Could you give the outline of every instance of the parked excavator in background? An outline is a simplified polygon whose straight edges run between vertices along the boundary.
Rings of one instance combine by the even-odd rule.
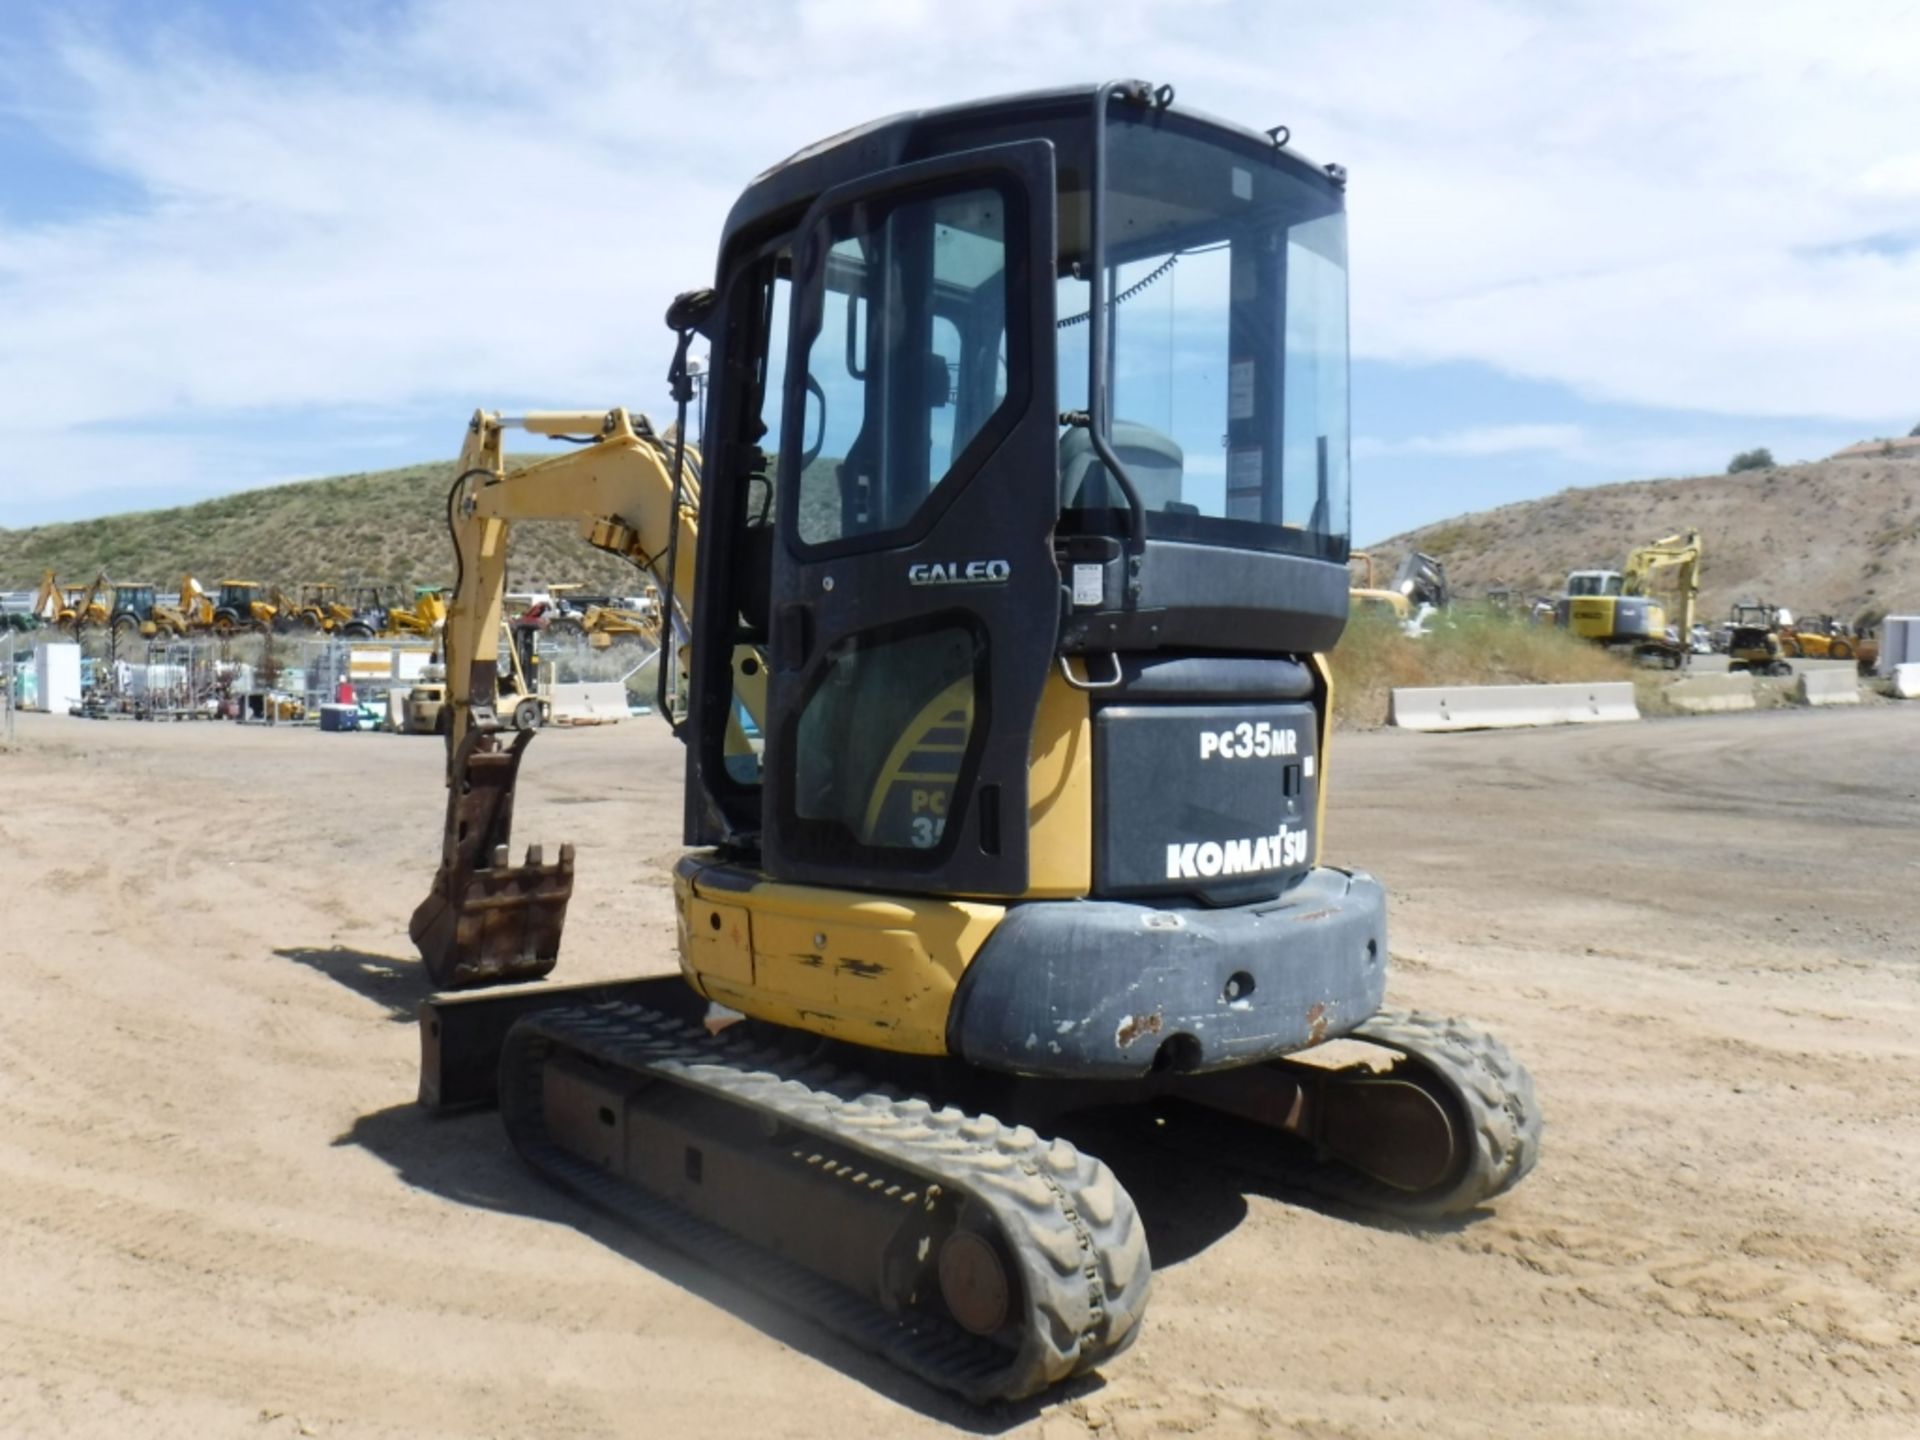
[[[1732,606],[1727,650],[1730,670],[1743,671],[1772,676],[1785,676],[1793,672],[1782,636],[1782,626],[1792,624],[1792,613],[1772,604],[1755,601],[1741,601]]]
[[[1574,634],[1608,647],[1627,650],[1635,660],[1677,670],[1690,652],[1703,546],[1698,531],[1686,531],[1644,545],[1630,553],[1624,571],[1582,570],[1569,574],[1566,593],[1555,605],[1555,622]],[[1652,596],[1652,578],[1656,571],[1673,570],[1678,603],[1671,628],[1667,610]]]
[[[805,148],[753,181],[729,214],[712,286],[671,307],[677,423],[663,430],[623,408],[471,417],[445,509],[459,577],[443,637],[451,727],[439,868],[409,930],[435,983],[461,988],[540,978],[553,968],[574,880],[574,847],[509,856],[519,766],[537,731],[514,732],[500,698],[500,621],[513,525],[570,518],[592,546],[644,570],[668,607],[657,707],[684,743],[684,853],[673,876],[680,976],[431,998],[422,1006],[422,1099],[439,1106],[497,1099],[513,1146],[544,1177],[926,1381],[982,1403],[1023,1397],[1103,1365],[1138,1334],[1152,1280],[1145,1226],[1115,1173],[1060,1134],[1071,1112],[1127,1116],[1168,1166],[1191,1153],[1408,1220],[1465,1214],[1510,1189],[1535,1163],[1541,1122],[1527,1071],[1496,1039],[1464,1021],[1386,1008],[1386,889],[1324,849],[1332,700],[1327,658],[1347,622],[1349,530],[1345,169],[1311,162],[1282,138],[1177,109],[1172,87],[1129,81],[904,114]],[[1167,375],[1165,435],[1112,417],[1115,375]],[[694,342],[712,347],[702,443],[685,434]],[[502,439],[512,428],[576,441],[566,452],[510,468]],[[1395,1297],[1381,1293],[1379,1334],[1395,1333]],[[1178,264],[1200,283],[1145,287]]]

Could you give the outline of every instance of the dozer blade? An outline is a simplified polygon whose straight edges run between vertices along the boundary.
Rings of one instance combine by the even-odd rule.
[[[415,910],[408,930],[435,985],[448,989],[538,979],[551,971],[556,961],[573,879],[574,847],[563,843],[557,864],[546,864],[541,846],[529,846],[524,865],[510,865],[509,854],[514,788],[521,757],[535,731],[519,732],[505,749],[492,734],[474,731],[467,736],[453,762],[441,863],[428,896]]]

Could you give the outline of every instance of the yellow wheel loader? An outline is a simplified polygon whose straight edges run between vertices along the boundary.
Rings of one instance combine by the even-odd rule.
[[[1860,639],[1849,625],[1828,614],[1802,618],[1781,626],[1780,641],[1784,655],[1794,658],[1845,660],[1856,658]]]
[[[508,853],[519,765],[537,731],[513,731],[497,697],[500,614],[512,526],[561,517],[658,584],[668,629],[657,700],[686,747],[685,855],[675,873],[680,977],[439,996],[423,1005],[422,1098],[439,1107],[496,1101],[518,1153],[550,1180],[932,1384],[981,1402],[1024,1396],[1107,1363],[1139,1333],[1152,1280],[1145,1231],[1128,1193],[1102,1161],[1057,1135],[1074,1111],[1132,1109],[1172,1164],[1195,1152],[1391,1215],[1423,1219],[1472,1211],[1521,1180],[1537,1158],[1541,1121],[1528,1073],[1497,1040],[1467,1023],[1384,1007],[1388,949],[1383,885],[1324,854],[1331,701],[1326,661],[1349,611],[1344,170],[1307,161],[1283,139],[1185,111],[1168,88],[1134,80],[896,116],[811,147],[756,179],[727,218],[712,286],[674,302],[676,424],[662,432],[627,410],[472,417],[447,509],[458,575],[444,635],[452,736],[441,866],[410,927],[430,974],[447,988],[539,979],[554,966],[575,877],[575,851]],[[696,447],[684,433],[693,342],[711,347],[705,431]],[[514,428],[585,443],[509,470],[502,435]],[[1344,1037],[1376,1063],[1319,1049]]]

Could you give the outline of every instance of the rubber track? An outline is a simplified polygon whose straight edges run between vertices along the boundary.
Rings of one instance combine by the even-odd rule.
[[[501,1054],[500,1098],[509,1136],[524,1160],[574,1193],[918,1377],[977,1403],[1020,1398],[1094,1367],[1127,1347],[1137,1332],[1149,1291],[1151,1270],[1144,1230],[1130,1198],[1103,1162],[1030,1130],[871,1087],[861,1077],[695,1028],[640,1006],[616,1003],[535,1013],[516,1024]],[[873,1158],[878,1166],[910,1172],[987,1208],[1021,1270],[1015,1288],[1027,1311],[1014,1349],[973,1336],[939,1313],[888,1314],[878,1304],[574,1156],[546,1138],[541,1090],[544,1060],[557,1048],[723,1098]]]
[[[1471,1139],[1466,1163],[1446,1182],[1426,1192],[1410,1194],[1331,1162],[1317,1163],[1302,1178],[1309,1187],[1369,1208],[1412,1218],[1438,1218],[1468,1211],[1515,1187],[1538,1161],[1543,1123],[1531,1075],[1497,1038],[1464,1020],[1393,1008],[1381,1010],[1351,1033],[1351,1037],[1404,1054],[1451,1095]]]

